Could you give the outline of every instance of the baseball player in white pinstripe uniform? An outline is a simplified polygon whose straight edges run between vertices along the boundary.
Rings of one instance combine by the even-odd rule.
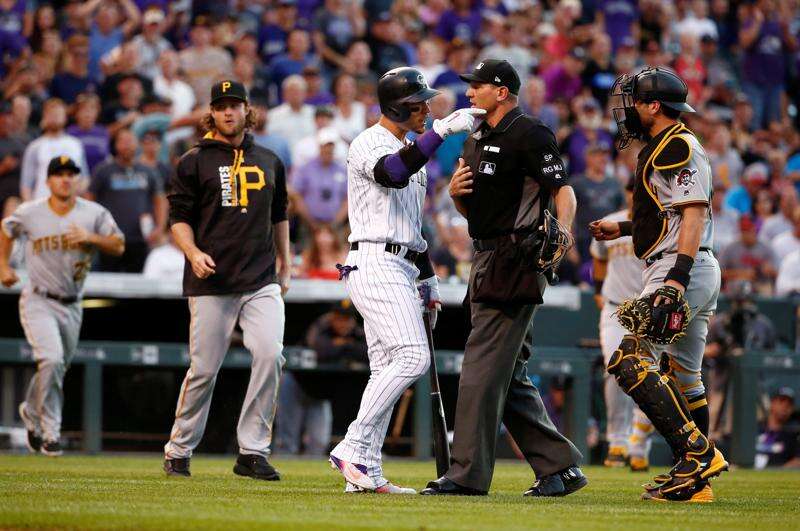
[[[427,309],[434,325],[438,306],[438,283],[427,253],[427,244],[421,233],[422,213],[427,181],[424,165],[448,134],[473,130],[475,116],[485,112],[477,109],[463,109],[434,122],[433,129],[424,132],[424,123],[429,111],[427,101],[439,93],[428,87],[423,75],[413,68],[398,68],[388,72],[379,80],[378,93],[382,114],[379,123],[358,135],[351,144],[348,156],[348,206],[351,229],[349,255],[340,270],[350,297],[364,320],[371,374],[362,398],[357,418],[351,423],[345,437],[330,453],[330,464],[342,473],[346,481],[346,492],[372,491],[393,494],[414,494],[415,490],[394,486],[382,475],[381,450],[394,405],[403,392],[429,369],[429,355],[423,319],[423,308]],[[424,305],[417,290],[423,286],[431,294]],[[420,135],[410,143],[405,137],[410,130]]]

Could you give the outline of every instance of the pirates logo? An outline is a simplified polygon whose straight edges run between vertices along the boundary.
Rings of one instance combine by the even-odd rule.
[[[677,185],[683,187],[687,188],[695,184],[694,176],[698,170],[694,169],[685,168],[678,172],[676,176]]]

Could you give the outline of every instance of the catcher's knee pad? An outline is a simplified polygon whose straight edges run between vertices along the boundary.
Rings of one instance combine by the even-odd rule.
[[[607,368],[608,373],[614,376],[618,383],[627,394],[631,394],[632,389],[640,384],[648,371],[651,370],[652,362],[647,353],[641,346],[639,340],[636,336],[628,334],[624,336],[619,346],[610,357]]]

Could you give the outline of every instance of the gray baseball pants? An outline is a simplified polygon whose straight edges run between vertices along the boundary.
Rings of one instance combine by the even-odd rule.
[[[244,344],[252,356],[251,374],[237,428],[237,435],[240,454],[269,455],[279,382],[284,359],[282,354],[285,318],[284,305],[279,284],[270,284],[256,291],[226,295],[188,297],[191,319],[189,337],[190,366],[181,388],[176,410],[176,416],[169,442],[165,446],[165,457],[170,458],[188,458],[201,440],[206,424],[216,378],[230,344],[231,336],[238,321],[243,331]]]

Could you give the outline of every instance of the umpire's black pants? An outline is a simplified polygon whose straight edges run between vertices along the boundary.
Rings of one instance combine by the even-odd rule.
[[[451,465],[445,476],[459,485],[483,491],[489,491],[494,469],[497,434],[502,420],[537,476],[551,474],[578,462],[583,457],[575,446],[557,430],[548,415],[537,389],[529,380],[527,374],[527,363],[531,350],[529,329],[536,305],[496,305],[472,303],[470,309],[472,328],[466,346],[460,379],[455,421]],[[480,252],[475,255],[470,282],[470,292],[474,287],[475,276],[485,268],[489,252]],[[543,292],[546,281],[540,276],[540,285]]]

